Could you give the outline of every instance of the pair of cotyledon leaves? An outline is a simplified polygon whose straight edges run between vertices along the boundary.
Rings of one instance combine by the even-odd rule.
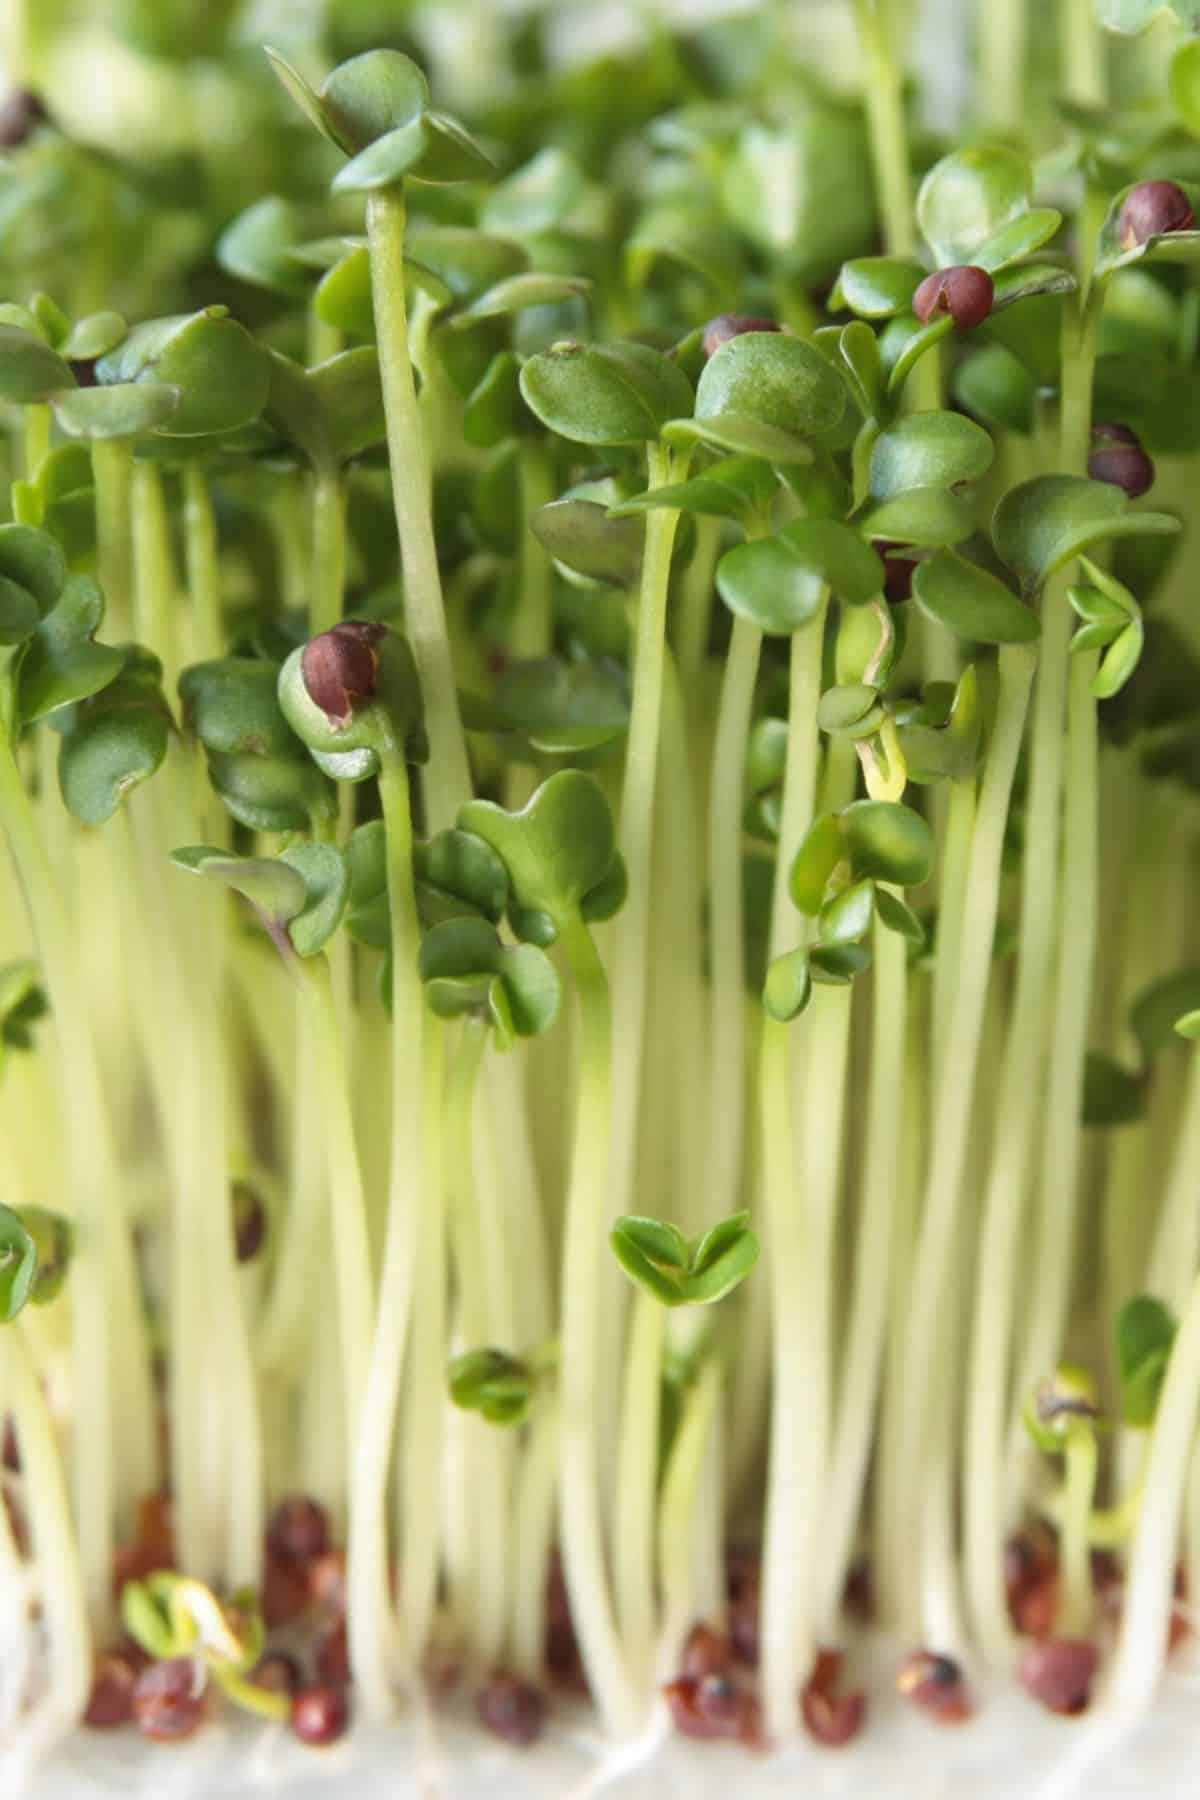
[[[866,800],[854,802],[837,814],[822,814],[813,822],[795,857],[789,876],[789,892],[798,909],[817,920],[817,941],[781,955],[769,966],[762,996],[768,1015],[780,1022],[790,1021],[808,1006],[813,982],[845,986],[871,964],[867,941],[875,917],[916,946],[924,942],[924,929],[916,916],[891,888],[916,885],[928,879],[932,867],[933,841],[929,827],[919,813],[896,801]]]
[[[161,665],[137,645],[102,645],[93,641],[105,611],[101,591],[92,577],[68,573],[63,549],[51,534],[29,525],[0,525],[0,648],[4,653],[2,714],[9,734],[46,717],[63,736],[58,768],[64,798],[71,812],[86,824],[98,824],[113,814],[123,794],[157,769],[166,753],[171,718],[160,690]]]
[[[67,1273],[73,1246],[73,1233],[69,1221],[61,1215],[41,1207],[23,1207],[18,1211],[0,1204],[0,1322],[7,1323],[16,1318],[26,1304],[48,1305],[60,1292]]]

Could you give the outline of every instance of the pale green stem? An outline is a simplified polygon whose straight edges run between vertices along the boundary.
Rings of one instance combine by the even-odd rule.
[[[702,698],[707,650],[715,589],[715,568],[721,544],[721,520],[700,515],[695,518],[695,540],[691,562],[681,578],[675,651],[681,684],[693,718]]]
[[[618,922],[612,997],[614,1041],[621,1047],[612,1072],[612,1137],[608,1214],[618,1216],[631,1211],[639,1096],[641,1090],[652,894],[651,872],[665,658],[665,632],[672,549],[680,514],[675,509],[655,508],[648,515],[636,628],[632,695],[620,818],[620,843],[628,879],[627,898]],[[666,448],[653,444],[647,453],[651,489],[686,476],[686,454],[673,458]]]
[[[259,1339],[259,1356],[263,1367],[281,1375],[300,1368],[308,1323],[307,1315],[314,1284],[318,1277],[326,1187],[319,1120],[320,1087],[313,1046],[303,1025],[304,996],[295,994],[293,1105],[287,1205],[272,1285],[264,1310]]]
[[[976,28],[975,66],[976,70],[976,100],[980,117],[990,126],[1007,133],[1020,128],[1024,107],[1025,59],[1027,32],[1027,0],[1004,0],[1001,5],[992,0],[977,0],[975,12]]]
[[[467,1017],[447,1083],[444,1125],[453,1168],[451,1210],[453,1259],[458,1299],[458,1331],[465,1349],[512,1341],[497,1331],[492,1274],[485,1238],[487,1225],[474,1171],[474,1119],[480,1064],[487,1041],[487,1025],[480,1017]],[[475,1415],[461,1420],[461,1451],[472,1498],[471,1516],[485,1522],[470,1531],[467,1592],[459,1594],[459,1608],[469,1616],[471,1649],[484,1667],[494,1665],[503,1646],[508,1616],[508,1563],[505,1449],[510,1433]]]
[[[513,1672],[526,1681],[540,1683],[543,1677],[546,1621],[545,1602],[549,1558],[555,1525],[555,1498],[557,1483],[559,1419],[557,1400],[547,1397],[539,1406],[529,1427],[518,1472],[512,1547],[513,1573],[513,1602],[510,1621],[510,1647]]]
[[[948,1037],[958,970],[965,891],[976,813],[976,779],[973,775],[952,785],[946,810],[946,821],[940,859],[937,925],[932,990],[930,1054],[936,1069]]]
[[[676,1672],[683,1643],[699,1609],[692,1553],[694,1520],[723,1386],[723,1372],[719,1356],[709,1353],[689,1389],[664,1474],[658,1516],[658,1558],[662,1591],[663,1622],[658,1655],[659,1675],[667,1678]]]
[[[329,629],[340,621],[343,615],[346,549],[345,526],[346,490],[337,466],[319,468],[314,472],[311,489],[312,517],[312,559],[309,601],[309,635],[314,636]]]
[[[876,1456],[872,1513],[872,1568],[880,1620],[891,1627],[911,1615],[910,1596],[913,1555],[910,1541],[892,1536],[888,1523],[903,1476],[909,1449],[901,1434],[902,1363],[911,1302],[911,1280],[926,1152],[928,1101],[933,1086],[928,1051],[928,985],[914,983],[909,992],[909,1014],[903,1088],[903,1128],[897,1172],[898,1191]]]
[[[1099,658],[1090,651],[1074,659],[1069,678],[1060,916],[1070,924],[1060,933],[1050,1032],[1050,1048],[1033,1285],[1013,1406],[1012,1433],[1017,1437],[1023,1396],[1057,1358],[1070,1281],[1070,1253],[1076,1206],[1080,1152],[1079,1096],[1082,1092],[1097,924],[1099,770],[1097,704],[1090,690]],[[1076,475],[1086,470],[1090,429],[1096,336],[1102,293],[1096,290],[1064,313],[1062,358],[1061,465]],[[1068,617],[1056,629],[1065,634],[1069,617],[1065,595],[1053,590],[1044,609],[1044,635],[1055,611]]]
[[[45,1634],[48,1685],[47,1706],[52,1724],[64,1730],[77,1721],[85,1708],[92,1683],[92,1645],[79,1552],[79,1530],[73,1527],[51,1414],[20,1323],[8,1325],[0,1335],[0,1354],[5,1360],[5,1394],[21,1457],[23,1495],[26,1503],[36,1562],[42,1628]],[[68,1281],[73,1284],[80,1275],[75,1264]]]
[[[408,776],[401,748],[392,744],[382,751],[379,786],[385,824],[388,892],[392,950],[392,1131],[388,1210],[384,1254],[351,1494],[349,1619],[351,1658],[369,1716],[383,1718],[391,1711],[391,1645],[384,1640],[385,1619],[390,1610],[386,1496],[405,1342],[408,1331],[419,1237],[418,1219],[424,1180],[424,1129],[422,1083],[424,1027],[424,996],[418,968],[420,938],[412,871],[413,836]],[[357,1626],[353,1602],[360,1601]]]
[[[657,925],[661,948],[654,979],[658,990],[672,993],[672,1008],[659,1015],[657,1043],[652,1067],[667,1090],[667,1130],[663,1145],[666,1178],[679,1198],[674,1217],[687,1236],[715,1222],[706,1209],[707,1192],[705,1171],[708,1147],[695,1122],[694,1100],[705,1088],[708,1053],[702,910],[699,899],[704,874],[688,731],[688,714],[674,658],[669,649],[664,662],[662,725],[657,804],[659,824],[656,852],[662,874],[655,877],[659,906]]]
[[[441,1544],[441,1523],[436,1472],[441,1467],[447,1349],[446,1294],[445,1189],[442,1130],[446,1028],[438,1023],[427,1023],[425,1049],[425,1103],[423,1195],[419,1224],[418,1260],[399,1462],[403,1580],[400,1585],[400,1613],[406,1652],[413,1664],[419,1666],[427,1647],[436,1604]]]
[[[125,1503],[121,1509],[131,1520],[134,1501],[155,1486],[154,1406],[140,1318],[137,1278],[116,1169],[115,1149],[78,962],[78,946],[63,910],[59,884],[45,857],[10,745],[0,746],[0,812],[37,941],[59,1059],[62,1109],[76,1238],[71,1289],[75,1419],[73,1454],[76,1524],[89,1615],[97,1636],[103,1636],[111,1613],[111,1569],[119,1495]],[[137,1417],[140,1448],[134,1468],[115,1466],[117,1371],[113,1362],[118,1341],[133,1360],[119,1371],[123,1405]],[[130,1329],[113,1329],[118,1308]]]
[[[1148,1262],[1146,1290],[1177,1310],[1183,1305],[1190,1284],[1197,1271],[1197,1259],[1200,1252],[1200,1219],[1196,1202],[1197,1173],[1200,1169],[1200,1055],[1192,1054],[1186,1093],[1172,1151],[1171,1171]]]
[[[1061,90],[1065,97],[1078,104],[1103,107],[1106,100],[1105,46],[1103,33],[1097,21],[1093,0],[1059,0],[1061,63]]]
[[[403,190],[398,185],[371,194],[366,203],[372,286],[386,420],[391,481],[404,576],[404,620],[422,682],[431,752],[424,782],[430,831],[451,827],[461,805],[470,797],[471,782],[449,644],[433,528],[431,479],[410,359],[404,285],[403,244],[406,211]]]
[[[664,1308],[658,1298],[639,1288],[634,1298],[627,1342],[616,1475],[614,1541],[618,1548],[614,1569],[616,1615],[628,1664],[635,1680],[643,1683],[650,1678],[656,1622],[654,1551],[654,1517],[660,1421],[659,1416],[660,1375],[665,1332]]]
[[[343,1035],[334,1001],[328,965],[322,956],[297,964],[308,1009],[307,1027],[315,1054],[323,1125],[323,1141],[333,1234],[333,1272],[343,1368],[345,1421],[348,1452],[352,1463],[359,1443],[359,1421],[363,1405],[373,1312],[371,1272],[366,1227],[366,1208],[350,1098]]]
[[[123,438],[93,440],[91,451],[95,493],[97,540],[97,571],[106,606],[105,635],[108,640],[119,642],[128,638],[131,632],[133,571],[130,498],[133,460],[131,440]]]
[[[1150,1442],[1140,1514],[1127,1568],[1120,1632],[1107,1696],[1108,1704],[1120,1715],[1140,1717],[1149,1709],[1162,1675],[1166,1658],[1183,1502],[1195,1438],[1200,1388],[1200,1282],[1194,1282],[1171,1353]]]
[[[742,818],[745,761],[762,640],[761,632],[742,618],[735,618],[724,674],[712,756],[708,843],[710,981],[709,988],[708,1189],[707,1218],[711,1223],[736,1209],[742,1163],[745,1122],[745,1006],[742,841]]]
[[[792,634],[789,670],[789,721],[777,857],[774,878],[770,932],[770,954],[773,959],[800,944],[804,926],[792,903],[788,885],[792,860],[813,819],[821,749],[815,719],[820,696],[825,624],[829,599],[826,589],[810,622]]]
[[[206,474],[200,461],[190,460],[184,466],[184,505],[183,514],[188,593],[191,606],[192,650],[196,661],[220,658],[224,650],[224,635],[216,517]]]
[[[154,462],[134,463],[131,492],[132,545],[134,574],[133,629],[139,641],[152,648],[163,664],[163,687],[169,697],[175,696],[179,670],[174,621],[176,586],[165,492],[161,471]],[[111,627],[106,627],[105,636],[112,637]]]
[[[607,978],[586,926],[580,920],[567,921],[561,934],[578,990],[580,1029],[576,1124],[569,1178],[562,1267],[560,1378],[560,1532],[564,1574],[575,1627],[589,1685],[606,1728],[616,1736],[632,1736],[641,1721],[645,1707],[632,1679],[616,1629],[605,1564],[599,1489],[598,1431],[600,1414],[599,1317],[605,1221],[614,1212],[609,1177],[611,1134],[610,1067],[613,1039]]]
[[[798,1296],[808,1296],[809,1266],[801,1208],[797,1203],[797,1142],[791,1106],[792,1030],[768,1017],[764,1022],[759,1085],[762,1132],[762,1180],[770,1259],[773,1344],[770,1437],[764,1538],[762,1640],[763,1693],[768,1734],[785,1739],[795,1728],[799,1687],[808,1670],[813,1642],[808,1586],[813,1574],[795,1522],[817,1498],[805,1490],[812,1469],[808,1423],[800,1411],[799,1397],[821,1372],[813,1367],[811,1327]],[[789,687],[789,729],[771,936],[771,953],[776,956],[797,943],[801,931],[787,891],[790,862],[813,817],[819,756],[816,710],[820,686],[828,594],[824,594],[813,619],[792,635]]]
[[[928,1173],[913,1276],[907,1344],[897,1401],[899,1433],[908,1446],[909,1461],[887,1503],[887,1529],[897,1543],[914,1542],[920,1518],[924,1460],[932,1424],[927,1406],[945,1333],[939,1327],[956,1238],[977,1065],[997,913],[1004,834],[1034,668],[1034,652],[1023,646],[1000,649],[1000,681],[996,716],[982,784],[965,900],[955,1011],[934,1107]]]
[[[1008,1522],[1004,1463],[1026,1390],[1043,1373],[1041,1358],[1054,1359],[1067,1271],[1078,1152],[1078,1101],[1082,1080],[1094,935],[1096,784],[1095,703],[1086,689],[1093,669],[1072,668],[1066,744],[1062,724],[1072,618],[1061,581],[1055,581],[1043,604],[1039,668],[1032,712],[1032,742],[1016,988],[1004,1059],[976,1275],[966,1440],[964,1575],[975,1629],[988,1654],[999,1664],[1010,1660],[1012,1639],[1003,1568],[1003,1545]],[[1061,464],[1075,474],[1086,466],[1096,312],[1088,305],[1063,319]],[[1014,1393],[1009,1390],[1018,1265],[1042,1110],[1045,1121],[1032,1282],[1039,1299],[1031,1313]],[[1067,763],[1063,882],[1065,909],[1059,906],[1059,840],[1065,754]],[[1073,921],[1059,943],[1059,913]],[[1060,960],[1056,992],[1053,972],[1056,947]]]
[[[1093,1426],[1080,1422],[1069,1429],[1065,1452],[1065,1488],[1059,1540],[1059,1588],[1055,1624],[1058,1635],[1068,1638],[1085,1638],[1091,1630],[1095,1608],[1091,1575],[1090,1520],[1098,1467],[1098,1444]]]
[[[856,1225],[854,1283],[842,1371],[838,1385],[828,1487],[824,1503],[825,1524],[817,1575],[817,1627],[833,1641],[862,1502],[878,1405],[878,1393],[892,1276],[894,1227],[900,1189],[907,1003],[907,944],[902,936],[875,918],[871,1053],[861,1211]]]
[[[896,59],[894,39],[882,0],[855,0],[854,14],[865,67],[865,102],[876,190],[883,223],[886,253],[893,256],[911,256],[915,248],[909,155],[903,101],[903,72]]]
[[[1040,1178],[1040,1204],[1033,1250],[1031,1293],[1019,1370],[1017,1395],[1027,1392],[1058,1356],[1070,1296],[1071,1262],[1083,1144],[1079,1097],[1083,1090],[1092,974],[1097,938],[1098,786],[1097,702],[1090,690],[1099,656],[1089,651],[1074,658],[1069,684],[1067,766],[1063,834],[1062,919],[1046,1101],[1046,1122]]]

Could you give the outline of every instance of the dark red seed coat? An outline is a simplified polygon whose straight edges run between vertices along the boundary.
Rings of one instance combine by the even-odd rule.
[[[1119,212],[1117,234],[1121,249],[1127,251],[1143,244],[1152,237],[1170,232],[1194,229],[1195,223],[1194,212],[1187,194],[1176,183],[1165,180],[1152,180],[1137,184],[1126,196]]]
[[[1049,1638],[1033,1645],[1022,1656],[1019,1672],[1022,1684],[1030,1695],[1054,1713],[1074,1715],[1086,1707],[1098,1661],[1096,1647],[1086,1640]]]
[[[546,1700],[540,1689],[511,1675],[496,1672],[476,1694],[476,1712],[484,1727],[508,1743],[522,1747],[530,1746],[543,1734],[546,1718]]]
[[[104,1652],[95,1658],[92,1688],[83,1718],[84,1725],[99,1729],[110,1729],[130,1722],[134,1716],[133,1707],[134,1690],[142,1667],[140,1659],[126,1652]]]
[[[132,1712],[143,1735],[156,1742],[176,1742],[193,1735],[205,1719],[207,1707],[203,1678],[191,1658],[177,1658],[150,1664],[137,1678],[132,1695]]]
[[[956,265],[933,272],[919,284],[913,296],[912,309],[921,324],[929,324],[937,315],[948,314],[957,330],[970,330],[984,322],[991,313],[994,302],[994,283],[989,272],[973,265]]]
[[[304,1687],[292,1697],[291,1724],[294,1733],[302,1742],[315,1747],[327,1746],[344,1735],[350,1721],[350,1704],[344,1688],[329,1683]]]

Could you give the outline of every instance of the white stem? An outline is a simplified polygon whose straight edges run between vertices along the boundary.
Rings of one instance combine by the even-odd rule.
[[[875,920],[871,1063],[861,1210],[856,1223],[854,1288],[846,1334],[845,1360],[838,1388],[822,1551],[817,1577],[817,1614],[819,1629],[833,1641],[861,1505],[877,1410],[879,1379],[888,1314],[904,1103],[904,1062],[907,1008],[907,947],[904,939]]]
[[[1166,1659],[1182,1508],[1200,1401],[1200,1280],[1195,1281],[1170,1357],[1159,1402],[1147,1459],[1144,1490],[1127,1570],[1120,1632],[1107,1697],[1107,1704],[1123,1715],[1141,1716],[1150,1708]]]

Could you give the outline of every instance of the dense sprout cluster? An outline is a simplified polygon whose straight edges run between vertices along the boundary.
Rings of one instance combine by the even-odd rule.
[[[68,32],[29,6],[17,89],[0,112],[0,827],[0,1418],[0,1732],[19,1773],[78,1722],[177,1742],[230,1707],[320,1746],[464,1683],[485,1728],[526,1746],[555,1706],[588,1701],[609,1735],[846,1745],[870,1723],[858,1652],[868,1625],[889,1634],[898,1691],[936,1725],[965,1722],[997,1670],[1054,1712],[1147,1707],[1200,1576],[1200,1058],[1194,930],[1200,694],[1192,554],[1200,428],[1200,43],[1163,18],[1141,63],[1113,48],[1159,9],[1136,0],[1064,5],[1057,62],[1026,41],[1024,0],[979,8],[980,127],[958,149],[924,132],[904,92],[908,7],[856,0],[842,23],[860,91],[835,93],[780,5],[558,66],[546,21],[469,8],[454,55],[403,21],[331,4],[321,43],[250,44],[240,6],[121,3],[112,10],[140,88],[210,97],[182,126],[102,146],[73,115]],[[495,83],[471,79],[486,35]]]

